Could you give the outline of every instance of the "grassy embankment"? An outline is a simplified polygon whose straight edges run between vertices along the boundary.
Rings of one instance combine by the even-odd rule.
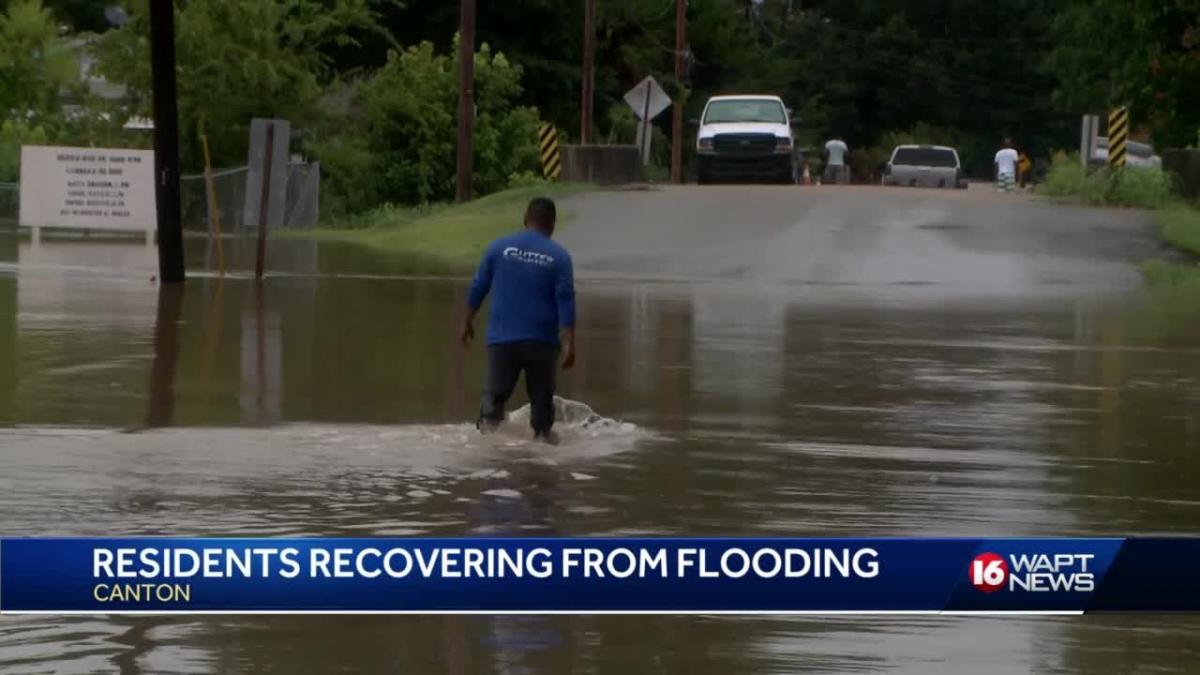
[[[355,243],[386,253],[400,254],[433,263],[433,268],[465,269],[474,265],[487,244],[495,238],[520,228],[525,207],[530,199],[536,196],[545,196],[556,199],[591,189],[587,184],[556,183],[529,187],[515,188],[492,194],[464,204],[441,204],[418,207],[401,207],[387,206],[345,219],[330,227],[326,226],[314,231],[295,235]],[[569,226],[570,212],[559,207],[559,227]]]
[[[1161,260],[1150,260],[1145,263],[1144,271],[1152,283],[1193,288],[1200,293],[1200,239],[1200,205],[1182,200],[1174,195],[1170,176],[1158,169],[1127,169],[1117,174],[1104,170],[1086,172],[1076,158],[1060,158],[1051,169],[1045,182],[1038,189],[1038,194],[1074,199],[1087,204],[1136,207],[1156,210],[1154,217],[1162,240],[1193,259],[1190,263],[1172,263]]]

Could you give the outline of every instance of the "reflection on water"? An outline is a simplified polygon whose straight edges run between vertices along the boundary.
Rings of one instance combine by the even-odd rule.
[[[352,278],[328,274],[348,265],[342,248],[327,258],[301,246],[272,259],[298,273],[269,277],[261,289],[247,279],[196,276],[182,292],[159,288],[141,276],[11,264],[0,272],[0,508],[4,534],[480,535],[816,535],[1193,533],[1200,518],[1200,336],[1196,301],[1149,294],[953,303],[834,301],[816,290],[580,283],[580,361],[562,380],[564,443],[554,448],[531,443],[519,410],[503,433],[481,438],[470,427],[482,374],[482,349],[464,353],[453,344],[465,286],[462,280],[388,278],[386,265]],[[6,618],[0,622],[0,670],[19,672],[285,672],[556,673],[567,672],[744,673],[822,671],[1002,672],[1186,670],[1198,661],[1197,620],[1124,617],[1030,620],[654,617],[520,617]],[[12,239],[0,238],[0,265],[23,254]]]
[[[159,289],[155,322],[153,349],[154,355],[148,391],[148,411],[146,417],[146,427],[151,428],[168,426],[172,423],[175,397],[174,384],[179,352],[179,324],[181,316],[184,287],[179,285],[163,285]]]

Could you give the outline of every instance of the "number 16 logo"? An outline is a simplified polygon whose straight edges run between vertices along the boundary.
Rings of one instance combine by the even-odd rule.
[[[1004,587],[1009,575],[1008,563],[1000,556],[994,553],[986,552],[974,558],[970,567],[970,578],[972,585],[981,592],[990,593],[1000,590]]]

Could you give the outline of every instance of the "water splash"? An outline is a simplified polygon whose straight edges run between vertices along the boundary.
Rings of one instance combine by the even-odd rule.
[[[555,416],[555,429],[564,441],[573,438],[596,438],[610,436],[628,436],[638,433],[636,425],[600,415],[585,403],[555,396],[554,400]],[[509,413],[506,426],[517,426],[528,428],[531,407],[527,404]]]

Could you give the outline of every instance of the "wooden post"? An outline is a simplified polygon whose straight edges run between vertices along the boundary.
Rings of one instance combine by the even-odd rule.
[[[461,0],[458,54],[458,88],[459,92],[458,115],[457,162],[456,198],[460,202],[470,201],[472,194],[473,162],[473,137],[474,105],[473,100],[475,9],[475,0]]]
[[[266,134],[264,170],[259,215],[255,275],[257,280],[261,280],[264,272],[266,240],[267,235],[273,157],[274,131],[275,123],[272,121],[267,123]]]
[[[673,123],[672,146],[671,179],[675,183],[682,183],[683,104],[677,100],[673,107]],[[683,83],[685,66],[684,54],[686,39],[686,0],[676,0],[676,22],[674,74],[677,83]]]
[[[582,145],[588,145],[592,143],[592,139],[594,104],[594,65],[596,0],[585,0],[584,35],[582,69],[580,135],[580,141]]]
[[[173,0],[149,0],[154,136],[159,274],[162,283],[184,283],[185,271],[181,219],[179,172],[179,140],[178,135],[174,9]]]

